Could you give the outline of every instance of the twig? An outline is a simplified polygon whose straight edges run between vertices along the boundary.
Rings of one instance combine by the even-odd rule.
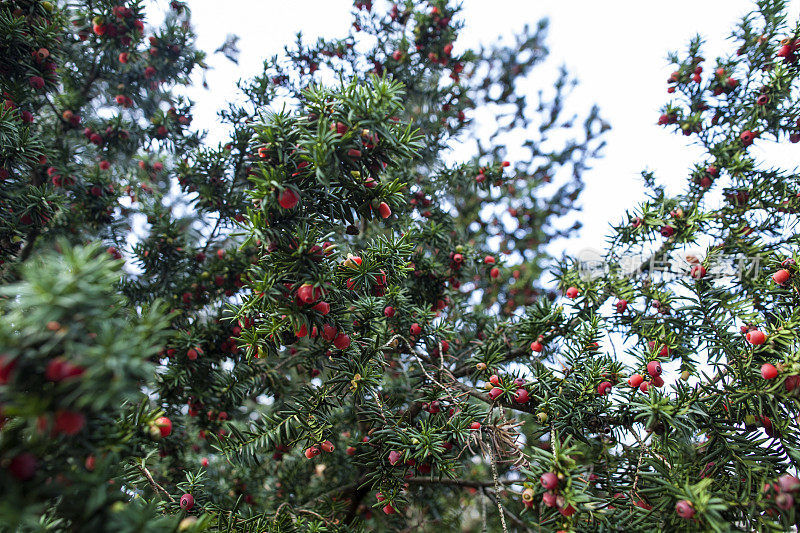
[[[503,513],[501,513],[501,518],[503,524],[505,527],[505,522],[502,517],[507,516],[518,526],[528,532],[532,531],[523,520],[507,509],[503,508]],[[485,490],[481,491],[494,503],[499,504],[499,500],[493,496]]]
[[[476,488],[493,487],[498,484],[503,485],[509,485],[523,483],[519,480],[495,480],[491,481],[487,480],[482,481],[478,480],[453,479],[447,478],[435,479],[419,477],[413,477],[405,480],[407,483],[426,485],[453,485],[468,488]]]
[[[140,471],[147,479],[153,488],[156,492],[160,491],[166,495],[172,503],[176,503],[176,501],[170,493],[159,484],[155,481],[153,477],[145,466],[136,462],[135,465]]]
[[[495,456],[490,447],[489,446],[489,450],[491,469],[494,483],[495,493],[499,495],[500,488],[497,471]],[[504,508],[498,497],[495,502],[500,512],[500,516],[502,528],[504,533],[508,533],[507,527],[505,519],[505,513]]]

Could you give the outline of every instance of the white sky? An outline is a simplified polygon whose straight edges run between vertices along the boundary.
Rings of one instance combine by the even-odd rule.
[[[672,70],[665,59],[669,51],[684,50],[688,40],[698,32],[706,38],[705,57],[711,65],[716,56],[733,48],[726,40],[737,21],[756,5],[752,0],[673,0],[669,2],[608,0],[601,3],[595,0],[463,0],[466,27],[456,45],[456,51],[492,41],[544,16],[551,18],[547,44],[552,52],[546,66],[536,67],[529,85],[533,96],[538,87],[547,88],[558,66],[564,63],[581,84],[570,100],[576,108],[588,110],[593,103],[599,104],[603,117],[612,125],[604,155],[585,176],[586,188],[581,200],[583,228],[579,238],[563,244],[565,249],[573,254],[587,246],[602,248],[611,222],[619,221],[626,208],[634,207],[643,197],[639,179],[642,169],[651,169],[676,192],[685,184],[686,173],[700,151],[687,147],[688,139],[656,125],[660,107],[668,101],[666,80]],[[299,1],[259,0],[190,0],[199,47],[209,53],[216,49],[230,32],[240,35],[241,56],[238,67],[218,54],[209,58],[208,90],[192,89],[188,95],[196,101],[194,127],[211,130],[210,140],[224,140],[224,132],[215,127],[217,110],[236,94],[235,81],[259,73],[263,59],[281,52],[284,45],[293,43],[298,30],[310,41],[320,36],[339,37],[346,35],[351,21],[352,0],[307,0]],[[781,147],[781,161],[793,167],[800,158],[800,144]],[[800,0],[789,0],[791,20],[795,20],[800,9]],[[167,0],[158,0],[158,5],[166,9]]]

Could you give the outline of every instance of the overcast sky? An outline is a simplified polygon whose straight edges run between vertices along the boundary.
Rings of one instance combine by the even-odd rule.
[[[631,208],[643,198],[639,175],[643,169],[655,170],[657,177],[674,186],[671,190],[677,193],[685,182],[686,173],[700,151],[688,146],[687,138],[670,133],[656,125],[660,107],[668,101],[666,80],[672,70],[666,60],[667,52],[684,49],[690,38],[699,32],[707,41],[703,55],[710,61],[733,47],[727,39],[736,22],[755,6],[752,0],[673,0],[666,2],[571,0],[463,0],[465,29],[456,45],[456,50],[491,42],[495,37],[511,33],[546,16],[551,21],[547,44],[552,52],[546,67],[534,70],[534,79],[527,85],[532,91],[554,79],[555,69],[564,63],[581,83],[572,98],[573,105],[587,109],[597,102],[605,119],[611,124],[605,155],[585,176],[587,187],[582,199],[584,228],[579,239],[565,243],[564,249],[574,253],[587,246],[602,247],[609,223],[619,221],[626,208]],[[236,94],[235,81],[259,73],[263,59],[278,53],[302,31],[307,38],[345,36],[351,22],[352,0],[308,0],[298,1],[258,0],[189,0],[200,49],[213,52],[230,32],[240,36],[241,57],[237,66],[217,54],[208,61],[213,68],[207,75],[210,90],[195,89],[189,94],[196,102],[194,126],[214,131],[217,110]],[[780,158],[789,163],[800,160],[800,145],[782,146]],[[800,10],[800,0],[791,0],[790,16],[795,18]],[[158,0],[166,8],[167,0]]]

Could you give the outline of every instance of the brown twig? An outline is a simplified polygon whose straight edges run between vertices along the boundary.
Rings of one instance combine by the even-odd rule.
[[[135,465],[139,470],[147,479],[151,486],[155,492],[161,492],[166,495],[173,504],[177,502],[170,493],[159,484],[155,481],[153,477],[149,471],[144,465],[137,462]]]

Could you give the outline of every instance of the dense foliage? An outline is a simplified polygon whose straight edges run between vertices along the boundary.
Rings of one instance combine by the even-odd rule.
[[[573,81],[565,71],[534,102],[517,84],[546,58],[546,22],[523,30],[512,44],[464,51],[456,39],[464,24],[457,6],[444,0],[376,5],[355,1],[352,32],[341,39],[298,42],[264,63],[264,73],[239,85],[246,99],[219,112],[230,141],[213,147],[191,128],[191,103],[176,95],[204,58],[193,46],[189,7],[176,1],[159,27],[145,27],[142,2],[13,0],[0,5],[0,87],[5,102],[0,119],[0,251],[3,271],[0,337],[0,531],[89,531],[626,530],[785,530],[796,523],[798,391],[796,238],[798,175],[757,157],[759,145],[800,141],[798,91],[799,28],[787,26],[783,1],[763,0],[736,30],[734,52],[711,63],[702,57],[699,38],[677,55],[661,122],[704,148],[680,195],[670,196],[648,172],[649,197],[616,228],[601,262],[555,261],[545,246],[573,233],[583,175],[600,152],[607,127],[595,109],[575,116],[564,103]]]

